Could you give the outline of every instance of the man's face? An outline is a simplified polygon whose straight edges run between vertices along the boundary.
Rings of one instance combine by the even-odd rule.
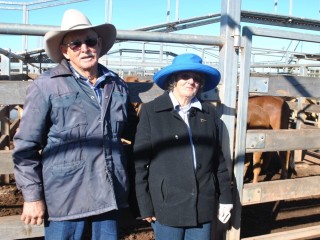
[[[101,39],[96,32],[91,29],[81,30],[68,33],[64,38],[63,42],[60,46],[60,50],[61,50],[65,58],[70,60],[70,62],[75,69],[80,72],[85,72],[90,71],[97,66],[102,44]]]

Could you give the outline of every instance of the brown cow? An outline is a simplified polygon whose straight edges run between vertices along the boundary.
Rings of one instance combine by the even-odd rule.
[[[142,104],[142,102],[133,102],[131,103],[137,114],[138,117],[139,115]]]
[[[269,96],[252,96],[254,97],[249,97],[248,106],[251,106],[251,103],[261,107],[262,109],[255,108],[255,112],[248,112],[248,116],[251,118],[248,118],[248,128],[253,126],[257,129],[259,124],[261,124],[261,129],[266,129],[266,124],[269,119],[270,124],[269,128],[274,130],[285,129],[289,129],[289,120],[291,112],[289,106],[286,101],[279,97]],[[278,153],[281,163],[281,178],[284,179],[288,178],[288,172],[290,156],[290,151],[281,151]],[[269,159],[265,159],[266,165],[270,164],[269,163]],[[256,158],[263,153],[259,153],[253,158]],[[262,118],[268,119],[263,123]],[[260,119],[256,116],[261,114]],[[259,160],[255,159],[255,164]],[[269,118],[265,116],[267,114]],[[269,153],[265,155],[270,155]],[[261,164],[257,166],[261,166]],[[257,179],[254,180],[257,181]]]
[[[137,76],[126,76],[124,79],[125,82],[139,82],[139,77]]]
[[[247,123],[247,129],[270,129],[270,119],[268,113],[261,107],[255,104],[248,102]],[[253,160],[253,183],[254,183],[258,182],[258,178],[260,174],[263,162],[268,162],[267,161],[263,161],[262,156],[263,156],[263,152],[255,152],[252,154],[248,153],[246,154],[244,170],[244,175],[246,175],[248,168],[249,168],[251,156],[252,156]],[[264,156],[267,157],[266,154]]]

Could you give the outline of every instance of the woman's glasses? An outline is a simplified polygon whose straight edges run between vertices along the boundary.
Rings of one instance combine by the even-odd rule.
[[[191,79],[191,78],[196,82],[201,83],[199,84],[203,84],[204,80],[204,78],[201,74],[195,73],[179,73],[178,75],[178,79],[187,80]]]
[[[76,51],[80,49],[82,45],[82,44],[86,44],[87,47],[94,47],[96,46],[98,42],[98,38],[93,39],[95,38],[90,39],[90,38],[83,41],[77,40],[76,40],[69,43],[63,44],[61,45],[64,45],[68,46],[71,50]]]

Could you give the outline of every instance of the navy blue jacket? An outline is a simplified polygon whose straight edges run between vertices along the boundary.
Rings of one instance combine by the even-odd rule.
[[[14,138],[14,149],[13,156],[15,167],[14,172],[17,185],[22,191],[25,201],[45,200],[50,220],[67,220],[85,217],[102,213],[127,206],[128,187],[127,162],[121,142],[121,138],[132,140],[135,131],[136,115],[130,103],[127,86],[116,74],[111,72],[104,87],[104,97],[101,107],[97,100],[94,91],[83,81],[75,79],[64,59],[58,66],[42,74],[28,88],[24,106],[24,110],[19,129]]]

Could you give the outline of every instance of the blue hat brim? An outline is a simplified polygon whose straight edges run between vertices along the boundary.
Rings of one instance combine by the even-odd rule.
[[[199,72],[205,75],[205,82],[203,88],[203,92],[208,91],[213,89],[219,84],[221,76],[219,71],[216,69],[207,65],[205,65],[198,63],[189,63],[185,64],[175,64],[167,66],[162,69],[156,73],[155,74],[153,78],[154,82],[162,89],[166,90],[166,84],[169,79],[170,75],[180,72],[184,71],[188,71]]]

